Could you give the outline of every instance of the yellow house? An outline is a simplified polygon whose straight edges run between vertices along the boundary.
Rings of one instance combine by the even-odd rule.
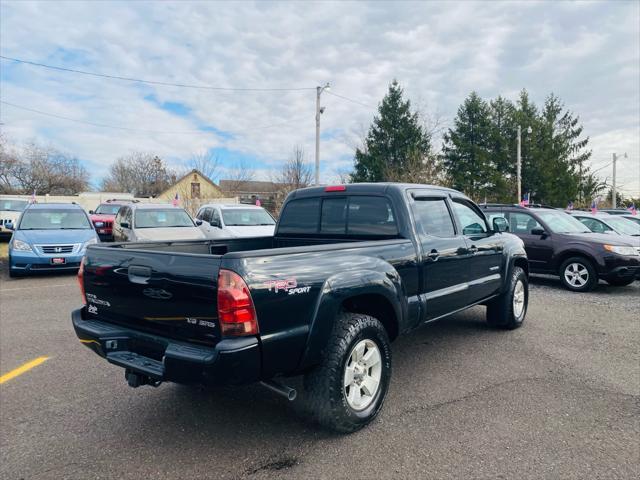
[[[156,197],[171,203],[177,193],[179,205],[185,208],[193,214],[201,205],[209,200],[223,197],[224,195],[219,187],[197,169],[193,169],[185,175],[179,179],[170,187]]]

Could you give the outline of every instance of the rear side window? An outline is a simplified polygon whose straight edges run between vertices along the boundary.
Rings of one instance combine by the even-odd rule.
[[[348,209],[347,234],[352,235],[375,236],[379,235],[390,236],[397,236],[398,230],[391,206],[386,198],[380,197],[355,196],[350,198]]]
[[[385,197],[365,196],[352,196],[348,197],[329,197],[294,200],[288,203],[281,215],[277,234],[315,234],[368,237],[375,236],[398,236],[398,230],[395,217],[390,203]]]
[[[341,198],[325,198],[322,203],[321,225],[320,230],[321,233],[330,234],[346,234],[347,197]]]
[[[288,203],[280,218],[280,223],[277,231],[284,234],[301,233],[316,233],[318,228],[318,223],[320,211],[320,198],[310,198],[306,199],[294,200]]]
[[[434,198],[430,199],[417,199],[414,204],[414,211],[416,215],[416,219],[418,226],[422,228],[423,234],[446,238],[455,237],[455,232],[452,219],[444,199],[440,198]]]

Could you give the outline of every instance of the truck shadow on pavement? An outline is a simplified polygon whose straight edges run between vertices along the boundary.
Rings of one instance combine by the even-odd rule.
[[[155,455],[164,450],[170,452],[179,447],[184,452],[192,452],[194,456],[205,446],[208,450],[222,457],[237,455],[237,445],[242,445],[242,452],[260,451],[267,454],[265,463],[257,466],[253,463],[247,466],[248,474],[255,470],[288,468],[298,462],[297,456],[283,452],[299,452],[306,442],[332,438],[347,438],[322,429],[304,416],[300,407],[258,385],[209,389],[171,384],[163,384],[157,389],[146,387],[135,390],[126,390],[127,396],[118,395],[118,400],[127,403],[127,408],[113,407],[113,414],[117,419],[105,417],[95,419],[97,423],[105,422],[104,428],[110,429],[114,420],[122,427],[121,433],[143,448],[153,448]],[[428,377],[433,373],[438,375],[438,369],[448,367],[452,351],[459,351],[471,343],[487,342],[483,337],[491,338],[506,334],[501,331],[496,332],[484,322],[484,307],[477,307],[445,320],[424,326],[393,343],[394,371],[387,404],[407,403],[413,392],[403,392],[400,397],[393,386],[415,383],[415,360],[424,366],[424,386],[428,385]],[[298,377],[286,381],[301,393],[302,379]],[[367,428],[375,431],[379,426],[378,420]],[[381,412],[382,417],[389,411],[388,404]],[[101,425],[93,425],[93,429],[101,432]],[[267,438],[270,445],[264,445]]]

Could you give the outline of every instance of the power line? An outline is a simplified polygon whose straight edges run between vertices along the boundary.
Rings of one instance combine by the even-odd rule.
[[[19,109],[41,115],[78,123],[85,124],[97,127],[152,134],[187,135],[209,135],[216,132],[210,132],[201,130],[185,131],[164,131],[141,129],[91,122],[42,111],[4,101],[0,101],[0,103]],[[250,128],[253,130],[261,130],[278,127],[300,122],[308,117],[289,120],[278,124],[272,124]]]
[[[196,89],[220,91],[272,92],[281,91],[298,91],[315,90],[315,87],[270,88],[266,88],[254,87],[250,88],[234,87],[222,87],[181,83],[174,83],[162,81],[149,80],[115,75],[92,72],[87,71],[56,66],[0,55],[2,59],[38,67],[67,72],[109,79],[154,85]]]
[[[589,173],[594,173],[608,167],[612,165],[613,162],[609,162],[609,163],[603,166],[598,168],[598,169],[592,171]]]
[[[345,96],[341,95],[327,89],[326,93],[328,94],[359,105],[368,108],[377,108],[375,107],[358,101]]]

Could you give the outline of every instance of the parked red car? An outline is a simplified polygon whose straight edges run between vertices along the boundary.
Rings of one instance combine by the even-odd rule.
[[[93,224],[102,242],[103,241],[113,241],[113,222],[118,211],[121,206],[131,203],[131,200],[121,200],[113,199],[101,204],[94,210],[89,211],[91,221]]]

